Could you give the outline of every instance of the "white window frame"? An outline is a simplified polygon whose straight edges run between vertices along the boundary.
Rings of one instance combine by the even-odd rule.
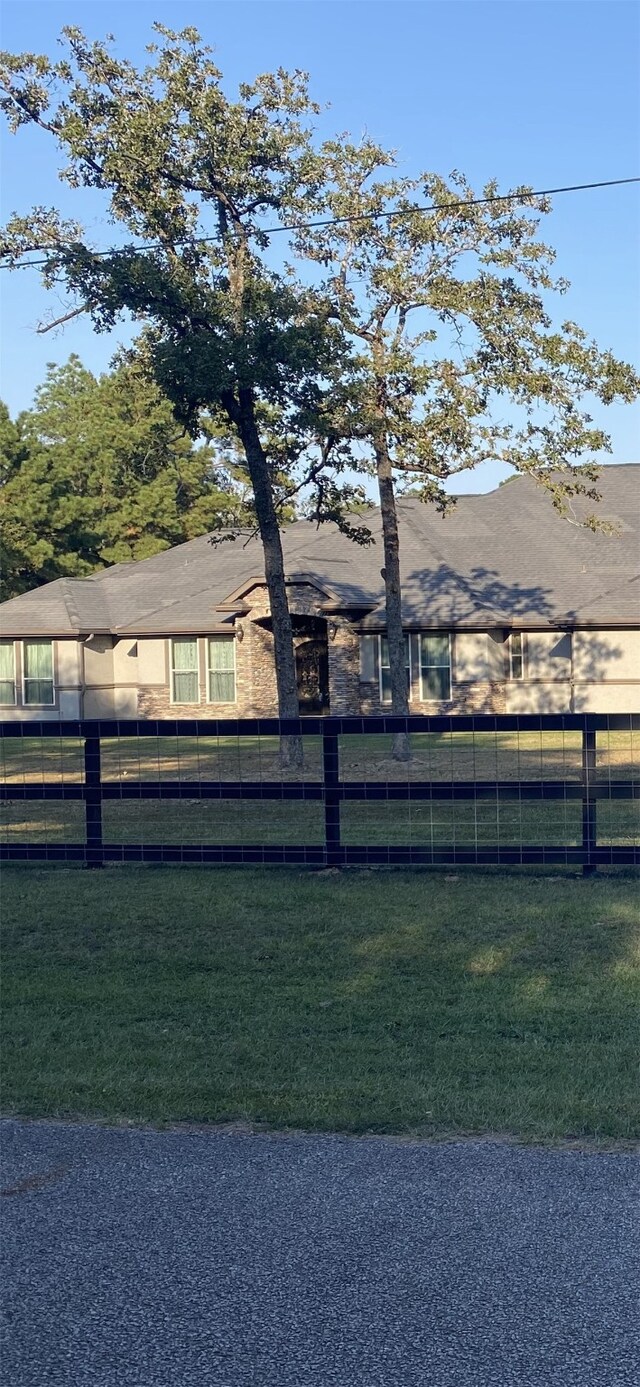
[[[379,692],[380,702],[381,706],[390,706],[392,700],[390,695],[388,699],[383,698],[383,687],[382,672],[383,668],[382,655],[382,644],[383,640],[387,640],[388,645],[387,635],[383,633],[379,633],[378,638],[378,672]],[[407,642],[409,655],[408,665],[409,675],[408,702],[411,703],[413,696],[412,642],[412,633],[408,631],[402,633]],[[384,665],[385,669],[390,669],[390,665]]]
[[[17,641],[5,637],[2,642],[12,646],[13,654],[13,679],[1,681],[7,683],[13,683],[13,701],[0,704],[0,710],[3,708],[14,708],[18,706],[18,688],[17,665]]]
[[[206,689],[206,700],[208,704],[235,706],[237,702],[237,670],[236,647],[236,637],[223,635],[222,633],[216,633],[205,638]],[[233,649],[233,665],[234,697],[230,700],[211,699],[210,694],[210,674],[220,671],[212,671],[210,665],[210,641],[223,641],[232,645]]]
[[[526,650],[526,637],[523,631],[520,630],[516,631],[512,631],[509,636],[509,679],[519,683],[524,680],[526,676],[525,670]],[[514,636],[518,637],[520,641],[520,649],[515,658],[520,660],[520,674],[514,673],[514,657],[513,642]]]
[[[453,695],[453,643],[451,631],[434,631],[419,631],[419,656],[420,702],[438,704],[444,702],[451,702]],[[423,677],[421,645],[423,636],[427,637],[436,635],[446,635],[448,640],[448,664],[449,684],[447,697],[443,699],[435,699],[431,697],[425,696]],[[446,666],[432,666],[432,668],[446,668]]]
[[[21,686],[22,706],[30,708],[55,707],[56,703],[55,660],[54,641],[35,637],[30,640],[24,638],[21,643]],[[26,660],[25,647],[33,644],[48,644],[51,649],[51,667],[52,671],[51,680],[52,698],[45,702],[35,702],[27,701],[26,688],[28,683],[46,682],[26,676]]]
[[[173,649],[174,641],[179,642],[191,641],[192,637],[184,636],[180,637],[169,638],[169,682],[170,702],[171,706],[186,707],[198,706],[201,702],[200,681],[200,642],[198,637],[195,638],[196,652],[196,669],[176,671],[174,667],[174,654]],[[187,703],[174,697],[174,676],[176,672],[180,674],[189,673],[197,673],[197,698]]]

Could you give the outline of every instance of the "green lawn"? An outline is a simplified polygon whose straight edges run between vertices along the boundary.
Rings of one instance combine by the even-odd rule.
[[[3,872],[3,1103],[6,1113],[156,1121],[242,1121],[276,1127],[427,1134],[509,1133],[526,1140],[627,1140],[640,1138],[640,897],[638,876],[621,872],[592,879],[498,872],[440,873],[363,871],[307,873],[294,869],[115,868],[96,873],[32,866]]]

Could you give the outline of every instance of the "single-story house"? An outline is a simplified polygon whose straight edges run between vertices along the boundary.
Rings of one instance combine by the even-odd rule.
[[[594,533],[559,516],[544,493],[526,478],[516,477],[488,494],[461,496],[447,516],[413,498],[398,502],[407,678],[413,712],[639,711],[640,703],[640,465],[611,465],[602,470],[600,516],[615,526],[616,534]],[[86,578],[63,578],[4,603],[0,608],[0,717],[7,719],[217,717],[272,715],[277,711],[271,623],[260,541],[242,534],[214,545],[204,536],[140,562],[116,565]],[[289,601],[292,614],[301,712],[355,714],[388,709],[390,694],[379,511],[372,509],[365,518],[375,541],[365,548],[353,543],[333,526],[296,521],[283,534]],[[586,506],[574,501],[576,518]]]

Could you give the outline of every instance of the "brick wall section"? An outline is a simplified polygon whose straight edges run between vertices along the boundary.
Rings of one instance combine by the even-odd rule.
[[[142,718],[157,719],[169,718],[186,719],[195,717],[221,719],[235,718],[240,715],[236,705],[227,703],[222,704],[206,703],[206,689],[200,685],[200,704],[177,704],[171,702],[169,686],[140,686],[138,690],[138,716]]]
[[[410,714],[415,715],[438,715],[484,713],[493,713],[498,714],[506,712],[506,686],[504,682],[482,683],[454,683],[452,690],[453,696],[451,700],[444,702],[423,702],[414,698],[410,704]],[[378,683],[366,683],[360,682],[358,687],[359,691],[360,707],[349,711],[359,711],[365,714],[391,713],[390,705],[380,703]]]

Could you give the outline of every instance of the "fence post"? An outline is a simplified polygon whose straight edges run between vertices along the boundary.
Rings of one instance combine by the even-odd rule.
[[[339,763],[338,736],[324,725],[322,731],[325,828],[325,847],[326,865],[338,865],[340,861],[340,800],[338,792],[339,778]]]
[[[103,845],[102,828],[102,799],[100,737],[91,735],[85,737],[84,748],[86,844],[86,866],[93,869],[103,867],[102,850]]]
[[[584,855],[582,872],[584,876],[592,875],[598,870],[593,854],[597,844],[596,798],[594,794],[596,771],[596,731],[590,729],[585,725],[582,736],[582,846]]]

